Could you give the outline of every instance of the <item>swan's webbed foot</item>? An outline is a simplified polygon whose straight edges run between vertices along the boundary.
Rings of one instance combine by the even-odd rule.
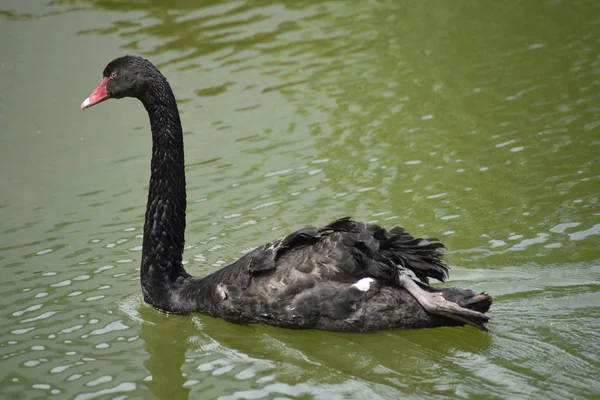
[[[490,330],[484,324],[491,319],[486,314],[463,307],[456,303],[448,300],[444,298],[442,292],[429,292],[423,289],[407,275],[400,275],[399,279],[400,285],[410,293],[428,313],[444,316],[462,323],[470,325],[487,332]]]

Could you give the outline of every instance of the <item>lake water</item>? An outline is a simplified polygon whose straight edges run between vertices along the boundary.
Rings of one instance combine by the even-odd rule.
[[[201,399],[596,398],[600,397],[600,3],[593,1],[311,1],[171,1],[1,0],[0,5],[1,238],[0,397],[8,399]],[[184,258],[189,273],[204,275],[238,258],[243,252],[304,226],[319,224],[347,215],[389,226],[400,224],[416,235],[439,237],[449,248],[448,259],[453,266],[450,284],[493,294],[491,335],[469,327],[349,334],[234,325],[202,315],[185,317],[160,314],[141,302],[138,274],[151,145],[147,115],[136,100],[111,101],[83,112],[78,107],[98,84],[105,64],[129,51],[149,57],[170,80],[178,100],[185,132],[188,185],[188,226]]]

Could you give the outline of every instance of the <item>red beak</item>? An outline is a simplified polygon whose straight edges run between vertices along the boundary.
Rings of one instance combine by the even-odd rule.
[[[98,86],[89,97],[85,99],[81,105],[81,110],[92,106],[106,100],[110,98],[109,94],[106,91],[106,86],[109,79],[108,77],[104,78]]]

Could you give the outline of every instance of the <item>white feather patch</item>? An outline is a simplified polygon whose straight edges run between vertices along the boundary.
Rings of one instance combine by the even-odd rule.
[[[370,287],[371,283],[375,280],[372,278],[362,278],[354,284],[351,286],[355,287],[361,291],[366,292],[370,289]]]

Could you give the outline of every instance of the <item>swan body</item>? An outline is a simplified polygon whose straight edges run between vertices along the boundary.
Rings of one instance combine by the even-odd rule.
[[[447,278],[448,267],[442,260],[444,246],[435,239],[415,238],[398,226],[389,230],[377,225],[341,218],[322,227],[308,227],[254,249],[235,262],[205,277],[190,276],[182,266],[182,256],[184,243],[186,202],[183,135],[175,97],[166,79],[148,60],[138,56],[127,55],[114,60],[104,69],[102,82],[82,104],[81,108],[87,108],[111,98],[135,97],[141,101],[149,115],[153,142],[149,191],[144,228],[140,275],[144,300],[158,310],[174,314],[204,313],[236,323],[263,323],[289,328],[360,332],[387,329],[436,327],[468,324],[486,331],[487,313],[492,301],[488,294],[453,288],[435,289],[427,285],[429,277],[442,281]],[[407,275],[408,270],[412,272],[419,282]]]

